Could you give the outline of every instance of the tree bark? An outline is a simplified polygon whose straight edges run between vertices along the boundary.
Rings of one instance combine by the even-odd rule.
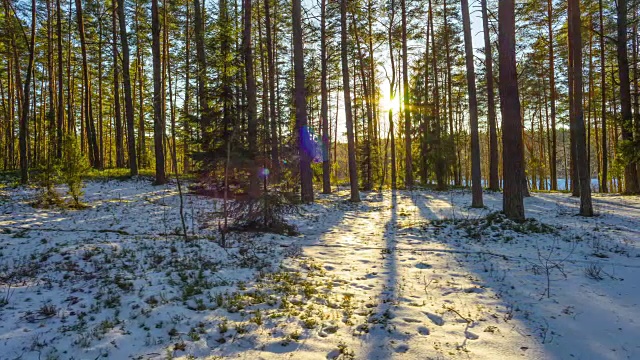
[[[355,14],[351,13],[352,18],[354,33],[356,40],[356,46],[358,53],[359,66],[364,98],[366,117],[366,139],[365,136],[365,125],[363,121],[364,163],[363,175],[364,179],[363,188],[365,191],[369,191],[373,188],[372,167],[372,150],[371,143],[373,136],[373,106],[371,102],[373,98],[372,90],[368,84],[368,80],[365,71],[364,55],[362,51],[359,33],[355,18]]]
[[[270,7],[270,0],[264,0],[265,12],[266,42],[268,66],[269,78],[269,95],[270,117],[271,145],[271,159],[274,176],[278,180],[280,172],[280,160],[278,140],[278,126],[277,121],[278,117],[276,111],[276,72],[275,53],[272,36],[271,14]]]
[[[145,79],[144,70],[144,58],[142,52],[142,46],[139,22],[139,17],[142,10],[139,0],[135,0],[134,30],[136,33],[136,64],[135,75],[132,84],[132,99],[136,99],[136,80],[138,89],[137,93],[138,121],[138,138],[137,153],[138,165],[141,169],[149,165],[147,157],[146,134],[145,118],[144,99],[144,83]]]
[[[390,101],[395,101],[396,74],[393,47],[393,36],[395,12],[395,1],[391,0],[391,11],[389,28],[388,33],[389,51],[391,67],[390,96]],[[396,154],[395,133],[392,107],[389,108],[388,114],[390,127],[389,131],[391,140],[391,186],[394,191],[397,187],[397,175]]]
[[[328,90],[327,79],[328,75],[327,56],[327,33],[326,35],[327,0],[321,0],[321,55],[321,110],[322,142],[323,178],[323,194],[331,194],[331,178],[330,145],[331,147],[328,125],[329,121],[328,116]],[[270,40],[270,28],[267,28],[267,39]],[[270,0],[265,0],[266,4]]]
[[[573,73],[572,79],[573,81],[570,85],[573,89],[573,121],[575,129],[575,165],[579,180],[579,184],[575,185],[580,187],[580,215],[585,216],[593,216],[589,167],[586,146],[583,101],[582,47],[581,24],[581,20],[579,0],[569,0],[568,4],[569,8],[568,14],[569,28],[569,44],[572,49],[573,65],[570,69]]]
[[[557,93],[555,79],[555,63],[554,46],[553,23],[553,5],[552,0],[548,0],[547,10],[548,8],[548,25],[549,47],[549,56],[550,100],[551,132],[552,132],[551,137],[552,141],[550,157],[550,170],[551,190],[557,191],[557,154],[556,115],[556,107]]]
[[[435,168],[437,187],[438,190],[444,190],[447,186],[445,182],[445,164],[442,152],[442,124],[440,116],[440,100],[439,83],[437,61],[438,54],[435,37],[435,30],[433,20],[433,10],[432,1],[429,0],[429,25],[432,30],[432,34],[431,38],[433,55],[432,58],[432,66],[434,73],[434,135],[435,161]]]
[[[56,0],[56,18],[57,22],[56,26],[57,46],[57,76],[58,96],[57,103],[56,146],[56,156],[59,160],[62,156],[62,146],[64,122],[64,101],[63,68],[62,43],[62,36],[61,5],[60,0]]]
[[[196,51],[196,57],[198,64],[197,78],[198,84],[198,93],[200,105],[200,122],[203,145],[203,149],[207,151],[211,141],[211,126],[210,113],[207,90],[207,83],[206,79],[207,75],[207,66],[204,45],[204,30],[202,13],[202,9],[200,4],[200,0],[194,0],[194,20]]]
[[[484,206],[483,202],[479,139],[478,128],[478,120],[477,97],[473,49],[468,0],[461,0],[461,6],[463,21],[466,67],[470,123],[471,139],[471,158],[472,198],[472,207],[477,208],[481,208]]]
[[[358,186],[358,179],[354,135],[350,84],[349,80],[348,55],[347,31],[348,33],[347,14],[347,0],[341,0],[341,6],[340,10],[341,16],[341,61],[343,84],[347,133],[348,149],[348,157],[349,175],[351,191],[351,202],[360,202],[360,198]]]
[[[403,78],[403,99],[405,120],[405,187],[408,189],[412,189],[413,185],[412,142],[412,122],[410,98],[409,97],[410,92],[409,85],[408,62],[407,33],[406,4],[406,0],[401,0],[402,22],[402,46],[403,60],[402,64]]]
[[[489,129],[489,189],[493,191],[498,191],[500,187],[499,182],[498,168],[499,164],[499,157],[497,133],[496,120],[496,110],[494,90],[493,67],[493,59],[489,29],[489,24],[487,4],[487,0],[481,0],[481,7],[483,23],[484,42],[485,64],[487,95],[487,118]]]
[[[302,27],[301,0],[293,0],[292,9],[293,41],[294,67],[295,93],[295,105],[296,127],[298,144],[301,187],[301,200],[308,203],[313,202],[314,198],[313,190],[311,164],[313,150],[307,123],[307,110],[304,67],[303,40]]]
[[[160,44],[160,23],[158,9],[158,0],[152,0],[151,8],[152,18],[152,42],[153,72],[154,94],[153,100],[154,108],[154,138],[155,162],[156,167],[155,172],[155,185],[161,185],[166,183],[165,164],[163,140],[164,136],[164,126],[162,106],[162,64]]]
[[[113,40],[112,44],[113,66],[114,111],[115,131],[115,141],[116,163],[116,168],[121,168],[125,167],[124,146],[124,136],[121,111],[120,96],[120,84],[119,80],[120,74],[120,70],[118,60],[119,56],[117,42],[117,6],[116,1],[112,1],[112,32]]]
[[[36,0],[32,0],[31,23],[31,35],[29,49],[29,57],[22,99],[22,108],[19,125],[19,141],[20,163],[21,184],[27,184],[29,180],[29,174],[28,170],[29,166],[29,161],[27,145],[27,131],[30,101],[30,89],[33,66],[34,66],[35,45],[36,31]],[[14,54],[16,54],[16,50],[14,45]],[[20,77],[18,72],[18,79]]]
[[[102,14],[98,19],[99,24],[98,29],[98,34],[99,38],[98,43],[98,124],[97,133],[98,141],[99,159],[101,167],[101,171],[104,167],[104,131],[103,120],[104,122],[103,113],[103,35]]]
[[[124,9],[124,0],[118,0],[118,10],[120,29],[120,37],[122,49],[123,77],[125,97],[125,111],[127,126],[127,140],[129,160],[130,175],[134,176],[138,175],[138,166],[136,157],[136,153],[134,125],[134,115],[132,93],[131,89],[130,68],[130,55]],[[138,135],[144,138],[144,132]]]
[[[243,46],[245,71],[247,87],[247,119],[248,135],[249,165],[249,195],[255,198],[259,192],[259,182],[257,165],[255,162],[258,150],[257,145],[257,96],[256,83],[254,71],[254,64],[252,42],[252,0],[243,0],[244,16]]]
[[[503,149],[503,177],[504,181],[503,210],[507,217],[516,221],[523,221],[525,217],[522,180],[524,176],[524,152],[522,138],[522,131],[521,114],[517,76],[515,44],[515,7],[514,0],[501,0],[499,4],[499,70],[500,76],[499,89],[501,101]]]
[[[458,173],[457,162],[457,152],[454,132],[453,107],[452,82],[452,65],[449,30],[450,32],[449,17],[447,9],[447,0],[443,0],[444,36],[446,58],[447,92],[446,101],[448,112],[449,138],[451,147],[452,161],[451,165],[453,172],[454,184],[458,187],[460,184],[460,174]]]
[[[95,126],[93,116],[93,108],[91,98],[92,93],[91,88],[91,82],[89,76],[87,53],[87,48],[85,36],[83,13],[81,0],[76,0],[76,13],[80,38],[82,58],[82,68],[84,87],[84,96],[83,100],[84,106],[84,116],[87,138],[89,149],[89,160],[92,166],[97,169],[101,168],[99,152],[97,143]]]
[[[627,36],[627,0],[618,0],[617,9],[617,31],[618,35],[617,42],[617,53],[621,107],[622,125],[622,140],[630,144],[633,140],[633,123],[632,118],[631,103],[629,66],[627,48],[628,37]],[[635,194],[640,192],[640,186],[638,182],[638,175],[636,169],[636,163],[629,160],[625,167],[624,172],[625,181],[624,192],[628,194]]]
[[[604,36],[605,32],[604,28],[603,5],[602,0],[599,0],[599,27],[600,33],[599,37],[600,47],[600,57],[601,83],[600,87],[601,97],[601,116],[602,138],[602,172],[600,184],[600,189],[602,193],[608,193],[608,151],[607,144],[608,138],[607,134],[606,103],[606,57]]]
[[[190,76],[191,68],[190,64],[191,52],[190,21],[189,0],[185,4],[186,8],[185,35],[185,74],[184,107],[184,119],[183,152],[183,169],[184,173],[188,173],[190,171],[189,150],[189,140],[191,135],[191,131],[189,123],[191,94],[190,87]]]

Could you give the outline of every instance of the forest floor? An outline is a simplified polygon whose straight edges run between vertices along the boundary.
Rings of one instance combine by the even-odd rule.
[[[485,209],[471,209],[469,191],[434,192],[430,191],[363,193],[363,203],[349,204],[347,192],[318,196],[316,204],[301,206],[299,213],[288,217],[301,233],[296,236],[245,234],[232,236],[229,249],[221,249],[215,241],[220,201],[187,194],[185,211],[192,242],[182,239],[176,185],[153,187],[147,179],[121,181],[91,181],[85,186],[87,210],[38,209],[30,205],[38,191],[21,187],[4,187],[0,191],[0,359],[159,359],[163,358],[320,359],[640,359],[640,198],[594,194],[595,218],[576,217],[579,200],[560,193],[536,193],[526,200],[527,223],[511,223],[496,212],[502,207],[500,193],[485,193]]]

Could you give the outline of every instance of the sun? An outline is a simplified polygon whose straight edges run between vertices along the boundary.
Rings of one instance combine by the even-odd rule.
[[[393,113],[397,113],[400,109],[400,102],[399,98],[395,97],[387,96],[383,96],[380,100],[380,106],[383,111],[388,112],[390,109]]]

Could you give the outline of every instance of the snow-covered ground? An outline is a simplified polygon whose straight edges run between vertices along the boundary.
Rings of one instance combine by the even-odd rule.
[[[228,250],[216,245],[218,201],[187,194],[184,212],[192,241],[182,239],[176,186],[152,187],[147,180],[88,182],[84,201],[92,207],[82,210],[36,209],[30,205],[36,190],[21,188],[0,188],[0,359],[147,359],[152,358],[339,359],[639,359],[640,349],[640,198],[595,194],[594,203],[598,216],[588,219],[576,216],[579,201],[564,194],[536,194],[525,201],[529,222],[515,225],[495,212],[501,208],[501,194],[485,194],[486,209],[469,209],[470,193],[461,191],[438,193],[429,191],[368,193],[361,204],[349,204],[347,193],[319,195],[316,204],[301,206],[301,212],[288,218],[299,228],[300,236],[237,234]]]

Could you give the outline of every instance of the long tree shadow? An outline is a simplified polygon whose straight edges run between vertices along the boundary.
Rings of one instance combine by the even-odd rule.
[[[383,270],[380,275],[383,280],[381,288],[376,300],[377,306],[371,315],[369,321],[372,325],[366,338],[367,342],[367,346],[364,350],[363,355],[365,359],[386,359],[391,357],[394,352],[401,352],[405,350],[401,345],[394,349],[393,347],[389,345],[392,341],[402,341],[406,337],[394,331],[390,323],[395,316],[394,310],[397,306],[398,300],[398,296],[399,274],[396,254],[397,248],[397,241],[396,236],[398,228],[398,203],[397,199],[399,194],[396,190],[392,190],[390,197],[390,212],[388,221],[384,225],[384,229],[380,252]]]
[[[503,328],[508,324],[525,336],[536,340],[539,355],[546,359],[563,358],[635,358],[640,354],[640,347],[631,340],[640,336],[640,328],[628,317],[638,310],[631,294],[639,287],[621,282],[623,278],[637,278],[637,269],[630,266],[615,269],[615,276],[604,278],[602,282],[586,279],[584,263],[579,254],[570,254],[571,235],[578,229],[569,226],[564,234],[533,234],[521,236],[507,242],[504,235],[487,239],[473,239],[460,232],[427,232],[422,235],[423,244],[430,244],[428,252],[438,252],[432,248],[439,243],[444,251],[454,258],[460,273],[465,273],[474,278],[477,289],[458,289],[459,297],[467,298],[466,302],[484,306],[490,298],[494,299],[491,304],[504,319],[493,325]],[[553,218],[555,213],[548,208],[553,199],[545,199],[530,201],[540,206],[531,215],[541,214],[546,218]],[[425,201],[412,198],[422,217],[431,219],[435,216]],[[567,261],[556,266],[557,262],[545,263],[547,252],[555,259],[567,257]],[[546,287],[545,266],[550,266],[551,288]],[[494,249],[509,256],[496,256],[484,251]],[[525,356],[532,356],[535,349],[521,352]],[[589,316],[590,320],[575,321],[580,317]],[[542,252],[542,257],[536,257],[536,252]],[[551,291],[551,295],[548,299],[545,293]],[[480,316],[473,315],[475,322]],[[567,220],[555,219],[560,223]],[[592,323],[598,326],[584,326]],[[570,215],[556,216],[562,218]]]

